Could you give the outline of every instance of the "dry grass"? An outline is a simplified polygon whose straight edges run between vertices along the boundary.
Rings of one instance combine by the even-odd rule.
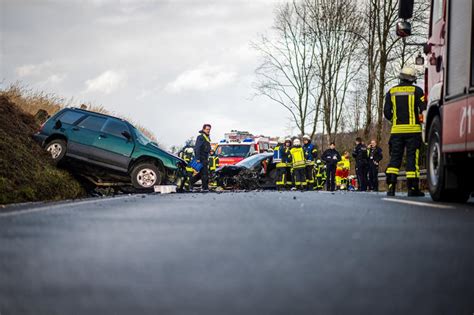
[[[31,88],[26,87],[19,82],[17,82],[8,86],[7,88],[0,90],[0,96],[4,96],[8,98],[25,112],[34,115],[41,109],[45,110],[50,115],[52,115],[63,108],[68,107],[78,107],[82,106],[76,102],[72,98],[68,99],[57,95],[53,93],[48,93],[41,91],[37,91]],[[96,112],[116,116],[128,121],[141,131],[148,137],[156,142],[156,137],[151,131],[140,125],[134,123],[133,121],[126,117],[116,115],[108,110],[103,105],[95,105],[90,103],[86,103],[87,109]]]

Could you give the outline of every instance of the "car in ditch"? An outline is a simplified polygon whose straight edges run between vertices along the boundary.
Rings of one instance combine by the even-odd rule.
[[[276,188],[275,182],[276,176],[276,163],[273,162],[273,153],[261,153],[253,155],[242,160],[234,165],[226,165],[217,169],[214,175],[213,175],[218,187],[226,189],[241,189],[245,190],[262,189],[272,189]]]
[[[168,184],[174,184],[181,187],[186,175],[185,169],[186,165],[185,161],[159,148],[158,145],[145,136],[141,131],[125,120],[111,116],[82,109],[74,108],[65,108],[58,112],[44,123],[38,132],[33,135],[34,139],[50,153],[55,163],[70,159],[74,163],[61,163],[66,166],[87,164],[99,169],[110,175],[117,175],[129,179],[134,188],[146,191],[151,191],[155,185]],[[118,176],[109,176],[114,179]]]

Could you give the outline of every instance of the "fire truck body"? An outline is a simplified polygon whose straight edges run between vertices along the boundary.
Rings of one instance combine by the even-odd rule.
[[[474,164],[474,63],[473,18],[474,6],[472,1],[438,0],[431,0],[429,33],[429,37],[424,49],[427,59],[425,71],[425,98],[427,102],[427,109],[424,113],[424,129],[423,136],[428,145],[427,152],[427,176],[430,193],[433,199],[437,201],[466,201],[473,189]],[[411,33],[411,25],[405,20],[411,18],[413,9],[413,0],[399,0],[400,8],[399,16],[402,20],[397,26],[397,35],[406,36]]]

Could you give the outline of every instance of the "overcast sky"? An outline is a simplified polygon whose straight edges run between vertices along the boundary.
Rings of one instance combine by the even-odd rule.
[[[115,113],[127,116],[155,133],[160,143],[166,146],[182,143],[191,136],[195,136],[204,122],[213,124],[213,140],[219,140],[229,129],[241,129],[256,133],[277,136],[288,133],[289,119],[285,110],[262,97],[253,97],[254,72],[259,62],[259,57],[249,44],[261,34],[271,30],[276,0],[153,0],[1,0],[1,22],[0,77],[4,85],[18,80],[36,89],[74,98],[78,102],[91,102],[105,107]]]

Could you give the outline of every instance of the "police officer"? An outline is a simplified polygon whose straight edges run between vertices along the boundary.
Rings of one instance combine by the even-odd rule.
[[[209,192],[209,169],[208,164],[209,154],[211,150],[210,138],[211,124],[204,124],[202,129],[196,140],[194,150],[196,162],[201,163],[203,166],[197,174],[192,177],[190,185],[192,189],[194,183],[201,179],[202,183],[202,192]]]
[[[371,140],[371,144],[370,142],[369,146],[369,189],[373,191],[378,191],[378,178],[379,166],[380,162],[383,158],[383,155],[382,150],[377,144],[376,140]]]
[[[326,180],[326,187],[328,191],[334,191],[336,186],[335,179],[336,170],[337,164],[341,159],[341,155],[340,154],[336,149],[335,143],[331,141],[330,145],[329,149],[328,149],[323,153],[322,158],[324,162],[325,160],[326,166],[327,177]]]
[[[306,170],[305,172],[306,164],[304,151],[301,145],[301,141],[298,139],[293,139],[293,146],[290,151],[291,156],[292,160],[292,168],[294,183],[296,189],[300,188],[301,190],[305,190],[306,186]]]
[[[306,175],[307,189],[314,189],[315,187],[314,171],[315,167],[315,162],[317,159],[317,150],[313,144],[311,143],[311,139],[308,135],[304,135],[303,138],[303,149],[305,154],[306,164]]]
[[[414,85],[416,78],[416,72],[414,68],[404,67],[399,74],[400,84],[391,88],[386,95],[384,110],[384,114],[385,118],[392,122],[391,135],[389,142],[390,160],[386,171],[387,181],[387,195],[391,196],[395,195],[397,180],[405,148],[407,152],[406,175],[407,180],[408,196],[424,196],[424,193],[419,190],[419,151],[422,142],[421,133],[422,129],[419,117],[422,112],[426,108],[423,91],[420,87]]]
[[[356,173],[358,181],[359,191],[367,191],[367,181],[369,162],[369,158],[366,144],[364,142],[360,137],[357,137],[355,142],[356,146],[353,151],[352,155],[355,159],[356,163]]]

